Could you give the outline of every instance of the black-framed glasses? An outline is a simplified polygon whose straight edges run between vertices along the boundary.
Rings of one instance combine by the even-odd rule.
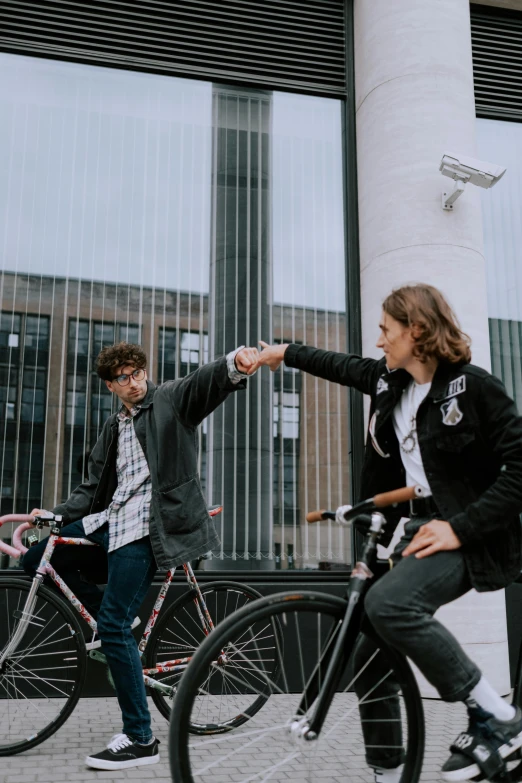
[[[115,381],[121,386],[125,386],[129,384],[131,377],[138,381],[142,380],[145,376],[145,370],[141,368],[134,370],[130,375],[122,374],[114,378],[113,381]]]

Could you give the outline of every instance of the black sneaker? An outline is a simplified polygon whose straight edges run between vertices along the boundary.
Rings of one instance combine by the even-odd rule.
[[[479,776],[491,778],[502,772],[505,766],[503,761],[522,746],[522,711],[517,706],[515,716],[510,720],[504,721],[496,718],[478,706],[468,707],[469,723],[467,731],[459,735],[451,747],[452,754],[442,767],[442,776],[444,780],[456,783]]]
[[[106,750],[92,756],[86,758],[86,765],[95,769],[106,770],[122,769],[132,767],[159,763],[160,757],[158,749],[159,741],[155,737],[149,745],[141,745],[134,741],[125,734],[118,734],[113,736],[111,740],[108,744]]]

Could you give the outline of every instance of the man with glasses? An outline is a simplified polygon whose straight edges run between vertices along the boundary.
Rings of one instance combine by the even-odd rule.
[[[73,491],[69,499],[52,510],[68,523],[61,531],[64,536],[90,539],[103,547],[108,556],[108,577],[105,591],[81,579],[81,570],[88,570],[93,551],[90,547],[57,546],[52,560],[55,569],[97,620],[99,637],[88,644],[89,649],[102,645],[113,679],[123,718],[123,731],[112,738],[105,750],[86,758],[87,765],[97,769],[114,770],[159,762],[158,743],[152,733],[140,658],[131,630],[139,621],[136,616],[157,568],[167,569],[196,558],[218,546],[219,542],[202,493],[197,468],[196,427],[234,391],[246,388],[246,377],[256,371],[258,349],[241,347],[222,358],[203,366],[184,378],[164,383],[157,387],[147,378],[145,353],[140,346],[122,342],[103,349],[96,360],[97,374],[121,403],[120,409],[107,420],[89,458],[88,479]],[[24,570],[33,577],[47,542],[42,541],[27,551],[23,561]],[[32,515],[39,515],[42,511],[34,508]]]

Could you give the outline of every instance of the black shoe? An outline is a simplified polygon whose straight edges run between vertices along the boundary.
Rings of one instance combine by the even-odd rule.
[[[134,741],[125,734],[118,734],[113,736],[111,740],[108,744],[106,750],[92,756],[86,758],[86,765],[96,769],[105,770],[122,769],[137,766],[153,764],[159,762],[160,758],[158,749],[159,741],[155,737],[149,745],[141,745]]]
[[[442,767],[442,776],[444,780],[456,783],[482,775],[489,778],[497,775],[503,771],[505,767],[504,760],[522,746],[522,711],[517,706],[515,716],[510,720],[504,721],[496,718],[478,706],[472,708],[468,706],[469,722],[467,731],[459,735],[451,747],[452,754]]]

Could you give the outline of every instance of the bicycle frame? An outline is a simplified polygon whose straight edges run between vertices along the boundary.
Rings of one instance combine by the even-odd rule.
[[[312,715],[304,724],[300,730],[305,739],[314,740],[320,733],[342,676],[357,640],[363,614],[363,607],[361,599],[368,588],[368,580],[374,575],[370,567],[376,556],[378,540],[386,519],[376,511],[369,518],[359,515],[371,523],[360,560],[356,564],[351,574],[347,593],[348,605],[333,649],[327,648],[327,653],[319,663],[315,673],[305,689],[297,711],[297,715],[305,716],[309,705],[315,702]]]
[[[56,545],[98,546],[87,539],[64,537],[59,534],[59,528],[51,528],[51,533],[40,562],[24,607],[20,612],[20,620],[15,633],[0,657],[0,667],[6,658],[12,655],[16,650],[30,624],[39,624],[38,616],[34,614],[38,588],[46,575],[51,578],[68,601],[88,624],[94,634],[97,630],[97,623],[87,609],[57,573],[50,563]],[[191,660],[191,656],[164,662],[153,668],[143,668],[144,683],[152,688],[171,693],[172,687],[158,682],[151,677],[155,674],[181,671],[185,669]],[[138,646],[140,657],[142,657],[162,607],[175,572],[174,568],[169,570],[160,590]],[[215,628],[192,568],[188,562],[183,567],[190,588],[195,591],[194,601],[204,634],[207,635]],[[13,551],[19,553],[26,550],[19,549]],[[10,517],[4,517],[2,521],[8,521]]]

